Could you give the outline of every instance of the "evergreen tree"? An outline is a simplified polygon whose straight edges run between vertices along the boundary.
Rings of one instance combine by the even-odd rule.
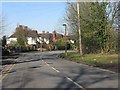
[[[20,28],[16,30],[17,38],[17,43],[21,46],[25,46],[26,45],[26,41],[25,32],[22,28]]]

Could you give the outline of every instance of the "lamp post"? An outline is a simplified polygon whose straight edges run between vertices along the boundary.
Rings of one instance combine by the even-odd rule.
[[[67,44],[66,33],[67,25],[65,24],[62,25],[65,27],[65,55],[67,55]]]

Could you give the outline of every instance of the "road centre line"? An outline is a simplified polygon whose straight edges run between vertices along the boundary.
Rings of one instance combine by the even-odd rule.
[[[53,67],[50,67],[57,72],[61,72],[59,71]]]
[[[82,90],[87,90],[84,88],[80,85],[74,81],[70,78],[66,76],[65,76],[68,80],[74,83],[74,84],[80,88],[82,88]]]
[[[52,67],[48,64],[43,60],[42,60],[46,65]]]
[[[43,60],[42,60],[46,65],[50,67],[57,72],[61,72],[48,64]]]
[[[63,76],[66,78],[77,86],[83,90],[87,90],[82,86],[78,84],[78,83],[74,81],[70,78],[66,76]],[[48,64],[43,60],[42,60],[47,66],[51,67],[54,71],[59,72],[61,72]]]

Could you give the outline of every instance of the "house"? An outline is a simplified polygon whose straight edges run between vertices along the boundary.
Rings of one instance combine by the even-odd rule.
[[[64,37],[62,34],[58,33],[55,31],[54,31],[51,33],[43,31],[43,32],[38,34],[38,35],[40,42],[45,42],[47,44],[54,43],[56,40]]]
[[[27,40],[26,39],[26,44],[30,45],[34,45],[37,44],[38,36],[37,30],[33,30],[27,27],[27,26],[20,25],[16,27],[16,29],[15,33],[13,33],[9,38],[8,36],[7,43],[8,44],[12,42],[17,42],[17,30],[23,30],[24,32],[24,34]]]
[[[40,43],[44,43],[43,42],[47,44],[50,44],[48,43],[52,42],[52,34],[48,32],[44,33],[46,32],[44,30],[43,32],[38,34],[38,35],[40,42]]]
[[[57,41],[56,40],[64,37],[65,36],[61,34],[56,32],[57,31],[53,31],[53,42]]]
[[[45,42],[46,44],[55,43],[57,39],[63,38],[66,37],[62,34],[58,33],[55,31],[54,31],[51,33],[43,31],[43,32],[38,34],[38,38],[39,36],[40,43]],[[71,34],[67,34],[69,35],[66,35],[67,41],[68,39],[71,43],[75,43],[76,37],[76,35]]]
[[[67,41],[68,39],[71,43],[75,43],[76,39],[76,35],[71,34],[67,34],[69,35],[66,35]]]

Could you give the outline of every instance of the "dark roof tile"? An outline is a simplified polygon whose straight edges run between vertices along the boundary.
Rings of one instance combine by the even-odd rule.
[[[27,37],[34,37],[32,38],[38,37],[38,34],[36,30],[25,30],[26,36]],[[9,38],[13,38],[17,37],[17,32],[16,32],[12,34]],[[24,30],[23,28],[22,30]]]

